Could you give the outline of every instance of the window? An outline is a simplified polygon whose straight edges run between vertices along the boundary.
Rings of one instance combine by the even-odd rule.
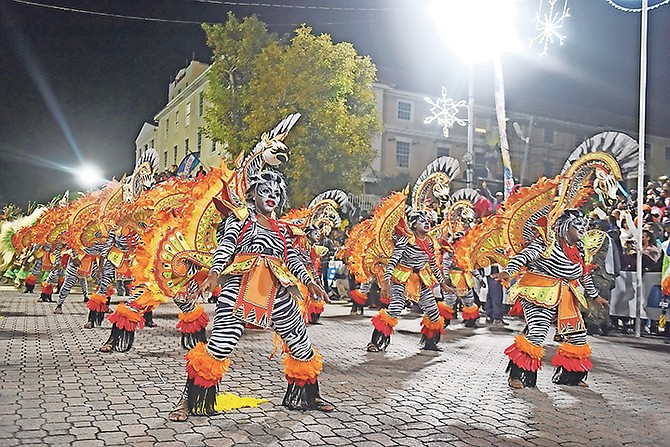
[[[438,159],[440,157],[449,156],[450,151],[449,148],[449,147],[438,146],[437,149],[437,155]]]
[[[544,133],[544,140],[545,144],[554,144],[555,130],[552,128],[545,128]]]
[[[197,134],[197,151],[200,152],[202,148],[202,132],[200,129]]]
[[[168,152],[166,149],[164,152],[164,169],[167,169],[168,165]]]
[[[401,120],[407,120],[407,121],[411,120],[412,104],[412,103],[402,101],[398,101],[397,118]]]
[[[165,128],[164,139],[167,139],[169,131],[170,123],[169,118],[166,118],[165,123]]]
[[[216,142],[217,141],[213,140],[211,142],[211,151],[212,153],[216,152]]]
[[[179,125],[179,110],[175,111],[175,119],[174,132],[177,133]]]
[[[670,160],[670,147],[666,146],[665,149],[665,160],[668,161]]]
[[[189,102],[186,103],[185,116],[185,126],[190,126],[190,121],[191,107],[191,103]]]
[[[156,140],[152,139],[150,142],[150,148],[155,148],[155,144],[154,141]]]
[[[652,147],[650,143],[646,142],[645,142],[644,146],[645,156],[645,160],[649,160],[650,157],[652,153]]]
[[[176,145],[174,145],[173,150],[173,164],[177,164],[177,158],[178,146]]]
[[[199,93],[198,102],[198,116],[203,116],[204,110],[204,93],[202,92]]]
[[[396,144],[396,166],[402,168],[409,168],[410,142],[397,141]]]
[[[189,139],[187,138],[184,143],[185,149],[185,155],[189,153]]]

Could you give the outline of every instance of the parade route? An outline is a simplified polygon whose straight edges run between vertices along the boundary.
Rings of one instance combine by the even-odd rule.
[[[630,336],[589,337],[594,367],[588,379],[589,388],[552,385],[550,360],[559,344],[547,341],[544,368],[539,372],[537,389],[512,390],[508,387],[503,350],[523,328],[518,319],[506,327],[485,325],[483,317],[475,330],[456,324],[445,332],[439,354],[418,351],[420,314],[405,311],[387,353],[369,353],[364,350],[371,333],[369,318],[377,313],[367,309],[364,317],[350,315],[348,304],[328,304],[320,325],[308,327],[312,340],[324,358],[324,369],[319,378],[322,395],[338,407],[331,413],[289,411],[280,405],[286,385],[279,355],[269,359],[274,344],[270,331],[246,330],[231,358],[231,365],[220,390],[270,400],[256,408],[237,409],[214,417],[192,417],[185,423],[168,422],[167,415],[177,401],[185,381],[184,354],[176,327],[178,309],[171,303],[160,306],[153,315],[159,327],[139,330],[131,352],[105,354],[97,351],[109,335],[110,323],[105,321],[102,328],[84,330],[86,309],[79,294],[71,294],[60,316],[52,313],[55,304],[37,302],[38,295],[23,294],[8,285],[0,288],[0,445],[81,446],[273,446],[292,447],[326,445],[387,446],[670,446],[670,345],[665,338],[637,338]],[[211,318],[214,304],[203,305]]]

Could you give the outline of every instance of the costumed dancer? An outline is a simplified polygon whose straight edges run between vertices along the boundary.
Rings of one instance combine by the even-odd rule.
[[[634,169],[634,155],[637,151],[637,142],[623,133],[606,132],[587,139],[571,154],[560,175],[552,179],[543,178],[530,187],[519,189],[503,203],[500,214],[486,218],[466,235],[456,247],[458,258],[465,268],[477,268],[496,263],[505,267],[501,273],[492,276],[506,283],[525,266],[526,270],[509,290],[509,298],[512,302],[520,300],[527,326],[526,333],[515,338],[514,343],[504,351],[510,360],[507,368],[509,385],[514,388],[535,387],[544,354],[543,345],[553,319],[558,318],[557,333],[564,339],[552,361],[555,370],[552,379],[554,383],[570,385],[586,385],[585,379],[592,367],[590,346],[586,343],[586,329],[579,306],[586,308],[587,304],[584,294],[599,305],[606,305],[608,301],[599,296],[584,259],[584,243],[580,240],[586,228],[587,220],[578,208],[593,190],[608,205],[615,203],[623,174],[617,158],[630,170]]]
[[[87,277],[92,274],[93,262],[86,261],[82,262],[78,257],[76,251],[72,250],[68,257],[65,269],[63,282],[59,288],[58,293],[57,305],[54,310],[54,314],[63,314],[62,308],[71,290],[75,283],[79,282],[82,291],[84,303],[89,301]],[[85,256],[94,256],[89,253],[85,253]],[[86,265],[90,266],[89,270]]]
[[[387,217],[395,214],[397,223],[393,228],[393,234],[387,231],[387,235],[394,235],[393,251],[386,266],[381,284],[381,296],[389,296],[389,309],[383,309],[371,320],[374,328],[371,340],[367,347],[368,352],[384,351],[388,346],[399,316],[408,300],[419,305],[424,314],[421,324],[421,348],[428,350],[441,350],[437,345],[444,331],[444,320],[438,309],[436,299],[439,289],[449,290],[439,266],[439,241],[429,233],[433,224],[432,217],[434,213],[431,207],[434,199],[445,200],[449,195],[449,182],[459,171],[458,161],[450,157],[440,157],[427,166],[413,186],[411,200],[411,207],[405,210],[406,193],[395,193],[395,206],[380,206],[375,212],[372,225],[375,233],[382,235],[384,230],[374,223],[377,218],[385,222],[392,221]],[[384,218],[383,209],[391,209],[390,213]]]
[[[243,331],[245,322],[262,327],[272,327],[286,343],[287,355],[284,360],[286,378],[289,384],[282,404],[290,409],[305,410],[313,409],[329,411],[334,407],[321,399],[317,377],[322,368],[321,356],[312,345],[296,301],[291,297],[288,288],[296,284],[293,275],[306,284],[310,294],[326,299],[325,291],[311,279],[293,248],[286,242],[290,235],[287,228],[273,218],[275,210],[285,202],[286,194],[284,178],[277,172],[267,170],[256,173],[248,179],[247,205],[248,211],[242,220],[234,212],[226,218],[217,235],[218,244],[209,275],[198,292],[205,295],[215,288],[221,276],[223,282],[210,338],[207,344],[201,342],[186,355],[188,378],[182,401],[176,410],[170,414],[170,420],[183,421],[190,414],[213,414],[217,388],[229,366],[229,358]]]
[[[525,266],[527,270],[509,290],[510,300],[521,299],[528,332],[516,338],[514,343],[504,351],[511,358],[508,367],[510,385],[513,389],[536,385],[536,367],[541,358],[542,348],[553,320],[557,318],[557,331],[564,339],[551,363],[556,367],[552,381],[557,384],[574,385],[586,385],[585,380],[592,367],[590,346],[586,342],[586,328],[579,306],[588,307],[582,292],[582,286],[587,297],[602,305],[606,305],[608,301],[599,296],[585,262],[581,239],[587,228],[588,220],[580,210],[570,208],[557,218],[553,231],[556,235],[556,240],[549,244],[542,238],[538,238],[510,260],[506,268],[500,273],[493,276],[507,283]]]
[[[436,231],[443,246],[443,252],[442,263],[445,280],[449,287],[442,295],[444,300],[437,303],[441,315],[444,319],[445,327],[449,326],[452,320],[456,318],[456,305],[459,300],[462,306],[461,313],[464,327],[476,327],[476,323],[480,315],[478,306],[475,302],[474,289],[476,277],[479,282],[483,282],[478,270],[468,271],[461,269],[454,259],[454,246],[463,235],[474,225],[475,217],[475,205],[481,197],[477,191],[469,188],[464,188],[457,191],[451,196],[450,201],[444,212],[444,219]]]
[[[333,189],[319,194],[311,201],[308,207],[290,211],[280,219],[289,225],[293,232],[292,239],[294,247],[312,280],[325,289],[321,273],[321,267],[322,257],[329,252],[329,248],[319,244],[324,235],[329,235],[333,228],[339,227],[342,221],[340,214],[348,206],[348,197],[344,191]],[[320,317],[324,310],[325,303],[330,303],[329,299],[323,301],[312,297],[307,291],[305,284],[300,282],[299,286],[303,300],[304,310],[308,324],[318,324]]]

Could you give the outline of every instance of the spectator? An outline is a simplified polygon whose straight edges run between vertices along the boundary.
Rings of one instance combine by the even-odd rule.
[[[203,166],[201,165],[200,165],[198,170],[195,175],[195,178],[198,179],[205,177],[206,173],[206,172]]]

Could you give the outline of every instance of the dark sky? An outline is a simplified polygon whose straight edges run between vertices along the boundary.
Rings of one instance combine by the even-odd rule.
[[[451,97],[466,97],[467,73],[448,48],[439,40],[434,23],[427,17],[420,0],[269,0],[272,4],[319,6],[315,9],[225,5],[232,2],[183,0],[36,0],[32,2],[0,0],[0,206],[11,201],[24,208],[28,200],[46,201],[63,190],[79,188],[68,169],[86,161],[99,165],[108,179],[132,170],[134,141],[144,121],[150,121],[166,102],[168,82],[192,58],[207,62],[212,57],[199,22],[223,22],[229,9],[240,18],[255,13],[276,33],[285,34],[304,22],[313,27],[315,33],[330,33],[335,42],[351,41],[360,54],[370,55],[382,74],[391,74],[397,87],[438,97],[441,85],[446,85]],[[529,48],[523,54],[503,56],[507,105],[513,108],[516,98],[526,97],[590,109],[607,110],[637,120],[639,77],[640,15],[617,11],[604,0],[569,0],[572,16],[565,21],[566,44],[550,47],[548,56],[539,58],[537,49]],[[670,70],[670,4],[650,13],[648,108],[649,127],[670,128],[670,95],[665,81]],[[491,102],[492,93],[491,66],[480,63],[476,68],[476,101]],[[526,42],[533,34],[531,19],[538,4],[537,0],[518,1],[520,37]],[[110,15],[145,17],[197,23],[150,22]],[[34,5],[49,5],[109,14],[102,16]]]

